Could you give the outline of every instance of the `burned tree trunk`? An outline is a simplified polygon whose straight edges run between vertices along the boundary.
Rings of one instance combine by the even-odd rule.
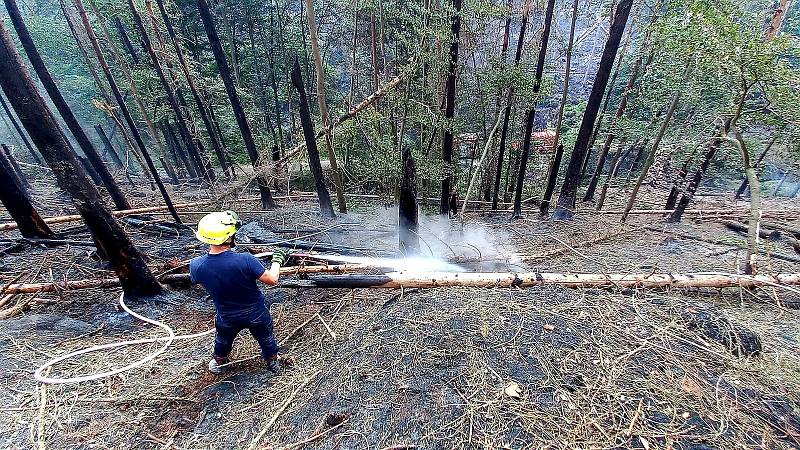
[[[18,136],[28,150],[33,160],[37,164],[42,165],[43,163],[41,159],[34,149],[27,137],[9,108],[9,107],[2,95],[0,93],[0,103],[7,117],[16,131]]]
[[[18,226],[19,230],[23,237],[30,238],[52,239],[56,237],[34,207],[23,187],[15,182],[15,177],[12,171],[4,164],[0,164],[0,200],[6,209]]]
[[[505,107],[499,145],[498,155],[496,161],[496,168],[492,198],[492,209],[497,209],[499,202],[499,194],[503,168],[503,163],[508,132],[508,125],[510,118],[512,106],[512,102],[514,98],[514,87],[510,86],[506,94]],[[518,65],[522,55],[525,34],[528,22],[529,6],[523,6],[522,17],[516,50],[514,64],[514,68]]]
[[[674,94],[668,109],[653,143],[649,154],[643,166],[642,170],[633,187],[629,198],[619,222],[625,222],[630,211],[633,207],[635,201],[639,190],[651,166],[655,159],[656,154],[661,141],[676,109],[681,96],[682,90],[678,89]],[[689,73],[687,69],[683,78],[682,84],[684,84]]]
[[[312,53],[315,65],[317,88],[317,96],[319,109],[323,127],[328,127],[330,122],[326,101],[325,76],[324,70],[320,53],[317,35],[317,27],[314,8],[314,0],[305,0],[307,18],[309,30]],[[345,196],[345,189],[339,168],[336,154],[330,134],[326,134],[325,141],[328,150],[332,179],[336,193],[339,212],[343,213],[347,213],[347,208]]]
[[[99,11],[94,0],[91,0],[90,4],[98,20],[99,25],[107,43],[105,47],[109,52],[126,79],[130,90],[130,95],[134,100],[151,137],[156,144],[159,154],[163,155],[166,151],[164,145],[155,129],[151,116],[143,102],[137,88],[136,82],[126,61],[119,53],[115,45],[103,15]],[[174,174],[174,169],[169,163],[164,168],[168,175]],[[96,39],[93,29],[91,36],[86,32],[90,40]],[[105,58],[102,54],[98,54],[98,62],[101,58],[105,63]],[[94,53],[99,51],[93,46]],[[84,8],[81,2],[80,9]],[[92,68],[91,63],[89,63],[90,70]],[[146,165],[142,163],[142,168]]]
[[[236,89],[232,74],[218,36],[211,11],[207,0],[197,0],[198,9],[213,53],[230,102],[236,120],[243,138],[246,149],[254,169],[257,174],[261,171],[259,157],[249,124]],[[269,182],[264,175],[258,175],[256,179],[261,194],[262,207],[266,209],[274,209],[276,206],[269,188]]]
[[[172,216],[177,223],[181,223],[180,217],[174,207],[168,193],[148,152],[136,125],[133,119],[111,71],[104,57],[98,41],[90,22],[88,16],[81,0],[74,0],[88,38],[97,56],[100,65],[106,78],[113,95],[126,122],[141,155],[144,159],[152,177],[156,184]]]
[[[12,150],[5,144],[1,145],[5,160],[7,160],[12,170],[16,176],[19,181],[21,186],[27,189],[31,188],[30,184],[21,169],[14,156]]]
[[[10,102],[53,172],[61,188],[72,196],[75,206],[103,252],[107,255],[126,292],[133,295],[154,295],[162,289],[147,266],[142,255],[134,245],[103,202],[97,189],[90,183],[60,131],[54,117],[45,104],[14,46],[13,39],[0,21],[0,65],[5,69],[0,72],[0,85],[7,95]]]
[[[4,176],[8,177],[8,181],[16,185],[21,193],[29,200],[30,196],[27,190],[28,186],[26,181],[20,173],[16,171],[14,166],[8,157],[8,147],[4,144],[0,144],[0,165],[2,165],[2,172]]]
[[[165,120],[162,124],[162,128],[166,141],[171,144],[172,149],[178,156],[189,176],[191,178],[196,180],[199,179],[199,175],[195,166],[187,155],[176,134],[172,125]]]
[[[112,160],[117,167],[124,167],[123,163],[116,151],[107,135],[101,126],[99,124],[94,126],[96,132],[104,144],[106,153],[110,156]]]
[[[685,182],[689,165],[694,156],[694,151],[689,157],[688,156],[679,170],[670,192],[667,198],[664,209],[667,210],[672,210],[674,207],[681,189]]]
[[[151,59],[152,65],[160,81],[170,107],[173,111],[175,117],[178,130],[186,146],[188,152],[204,179],[208,181],[213,181],[213,176],[204,165],[199,153],[183,112],[176,96],[175,90],[165,74],[163,68],[145,28],[140,13],[139,13],[133,0],[128,0],[128,4],[138,31],[142,38],[144,47]]]
[[[720,147],[723,141],[722,137],[716,137],[709,143],[701,163],[695,172],[692,178],[680,198],[674,210],[667,219],[667,222],[672,223],[680,222],[683,214],[691,201],[701,181],[704,174]],[[725,134],[730,129],[732,118],[728,117],[725,121],[722,127]]]
[[[224,173],[228,176],[232,176],[230,168],[224,154],[224,150],[210,117],[209,111],[205,101],[201,95],[196,83],[187,63],[179,40],[173,27],[172,20],[167,13],[164,5],[163,0],[157,0],[159,11],[166,28],[168,34],[175,50],[179,63],[189,86],[191,92],[215,153],[216,154]]]
[[[594,197],[595,191],[604,167],[608,152],[615,137],[615,131],[617,123],[624,114],[628,104],[628,98],[634,87],[643,58],[641,53],[631,68],[631,73],[622,95],[620,102],[613,118],[604,144],[598,159],[597,166],[596,166],[586,192],[583,198],[584,202],[592,201]],[[618,160],[618,153],[614,158]],[[612,164],[612,171],[613,171],[615,164]],[[608,178],[613,177],[610,173]]]
[[[416,173],[416,165],[413,156],[409,147],[404,147],[402,154],[402,178],[400,186],[399,205],[399,250],[401,254],[408,255],[419,254],[418,215],[417,190]]]
[[[526,115],[526,123],[523,148],[520,158],[519,168],[516,181],[512,218],[520,218],[522,214],[521,208],[522,194],[529,156],[535,112],[535,103],[532,104]],[[547,50],[555,2],[555,0],[548,0],[545,16],[541,45],[539,51],[535,75],[534,94],[534,102],[539,91],[543,74],[545,58]]]
[[[561,162],[563,155],[563,145],[560,144],[561,128],[563,120],[565,106],[568,98],[572,56],[574,43],[574,38],[579,5],[578,0],[574,0],[573,4],[569,38],[566,56],[564,83],[556,124],[555,131],[554,145],[556,149],[549,168],[545,191],[540,204],[540,215],[545,216],[548,214],[550,205],[557,180]]]
[[[131,42],[128,35],[126,30],[119,17],[114,17],[114,25],[123,44],[131,58],[132,62],[136,65],[138,65],[140,61],[136,51]]]
[[[130,204],[116,182],[67,103],[44,63],[23,20],[15,0],[5,0],[6,8],[14,27],[31,64],[50,98],[67,126],[81,148],[89,163],[103,184],[117,209],[122,210],[131,208]]]
[[[618,5],[601,58],[599,66],[587,104],[579,131],[575,146],[572,153],[554,215],[555,219],[568,219],[572,217],[575,206],[582,164],[588,149],[588,144],[600,106],[624,29],[631,9],[632,0],[621,0]]]
[[[462,0],[452,0],[455,13],[452,19],[449,55],[449,62],[445,90],[445,118],[447,122],[443,131],[442,158],[446,173],[441,183],[440,208],[440,214],[448,215],[448,204],[451,191],[457,188],[453,185],[453,125],[452,121],[455,111],[456,81],[456,66],[458,62],[459,44],[459,36],[461,25],[461,14]]]
[[[309,158],[309,165],[315,180],[315,186],[317,191],[321,213],[324,217],[329,218],[335,217],[330,197],[330,194],[325,184],[319,153],[316,143],[316,133],[315,133],[302,77],[299,61],[296,58],[291,73],[291,80],[299,95],[299,110],[303,132]]]

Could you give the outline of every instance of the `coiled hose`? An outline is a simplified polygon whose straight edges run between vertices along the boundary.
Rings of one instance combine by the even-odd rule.
[[[34,377],[37,381],[48,384],[62,384],[77,383],[105,378],[139,367],[153,360],[165,351],[176,340],[183,340],[197,338],[214,333],[214,328],[198,333],[183,335],[176,335],[171,327],[162,322],[140,315],[133,311],[125,304],[123,291],[119,297],[120,307],[127,313],[140,320],[163,329],[169,335],[164,337],[129,340],[93,346],[51,359],[34,371]],[[154,352],[141,359],[127,365],[104,372],[68,378],[56,378],[43,375],[45,370],[61,362],[89,353],[127,346],[164,341],[164,345]]]

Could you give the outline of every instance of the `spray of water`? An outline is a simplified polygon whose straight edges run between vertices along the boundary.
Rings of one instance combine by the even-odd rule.
[[[454,264],[438,259],[430,257],[385,258],[379,258],[352,256],[337,256],[333,257],[314,255],[318,259],[325,259],[338,262],[357,264],[363,264],[381,268],[387,268],[405,272],[465,272],[466,269]]]

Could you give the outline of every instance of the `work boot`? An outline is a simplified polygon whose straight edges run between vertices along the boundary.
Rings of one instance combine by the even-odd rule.
[[[266,359],[267,369],[276,374],[280,372],[282,368],[292,363],[290,361],[280,355],[275,355],[275,356],[267,360]]]
[[[215,356],[209,361],[208,366],[209,371],[215,375],[219,375],[225,372],[228,369],[224,365],[228,363],[228,358],[219,358]]]

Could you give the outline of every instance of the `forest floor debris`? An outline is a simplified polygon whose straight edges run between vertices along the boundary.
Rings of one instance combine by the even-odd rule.
[[[238,338],[231,371],[219,377],[205,371],[213,336],[174,344],[151,365],[97,382],[44,388],[33,381],[32,371],[51,357],[92,345],[127,339],[160,336],[159,331],[133,319],[116,307],[117,289],[45,293],[10,298],[1,311],[19,307],[14,317],[0,322],[0,382],[0,447],[25,448],[44,442],[48,448],[254,448],[669,448],[682,449],[797,448],[800,444],[800,311],[782,306],[798,298],[781,289],[607,290],[546,287],[527,289],[446,288],[422,290],[267,290],[279,340],[296,363],[275,376],[256,358],[256,344],[245,336]],[[505,253],[480,258],[461,253],[464,268],[574,272],[719,271],[736,272],[744,252],[736,246],[743,238],[712,221],[687,219],[681,225],[664,227],[652,216],[636,217],[624,228],[611,216],[582,216],[570,223],[541,220],[531,213],[525,221],[508,222],[507,215],[476,211],[468,214],[468,222],[482,228],[488,245],[503,243]],[[367,218],[379,216],[381,207],[365,202],[333,222],[321,221],[312,204],[301,200],[277,211],[242,214],[282,237],[387,252],[397,247],[395,235]],[[62,246],[51,248],[36,246],[23,253],[13,252],[0,259],[3,282],[36,282],[109,276],[86,247]],[[195,333],[213,327],[213,308],[201,288],[168,291],[159,301],[129,303],[133,310],[169,323],[178,334]],[[199,255],[205,250],[188,232],[155,236],[132,226],[129,231],[155,268]],[[100,370],[145,356],[160,346],[153,344],[85,357],[53,368],[50,375],[76,374]],[[769,258],[769,252],[793,252],[788,242],[766,241],[760,267],[763,273],[800,272],[798,263]],[[762,348],[757,356],[736,356],[725,340],[745,330],[758,337]],[[64,224],[54,229],[71,229],[70,239],[86,239],[85,229]],[[726,203],[714,198],[701,206],[711,209]],[[704,237],[707,241],[683,239],[681,233]],[[196,221],[200,214],[183,213],[186,222]],[[253,203],[226,206],[257,210]],[[70,212],[44,209],[48,216]],[[383,232],[360,233],[361,226]]]

